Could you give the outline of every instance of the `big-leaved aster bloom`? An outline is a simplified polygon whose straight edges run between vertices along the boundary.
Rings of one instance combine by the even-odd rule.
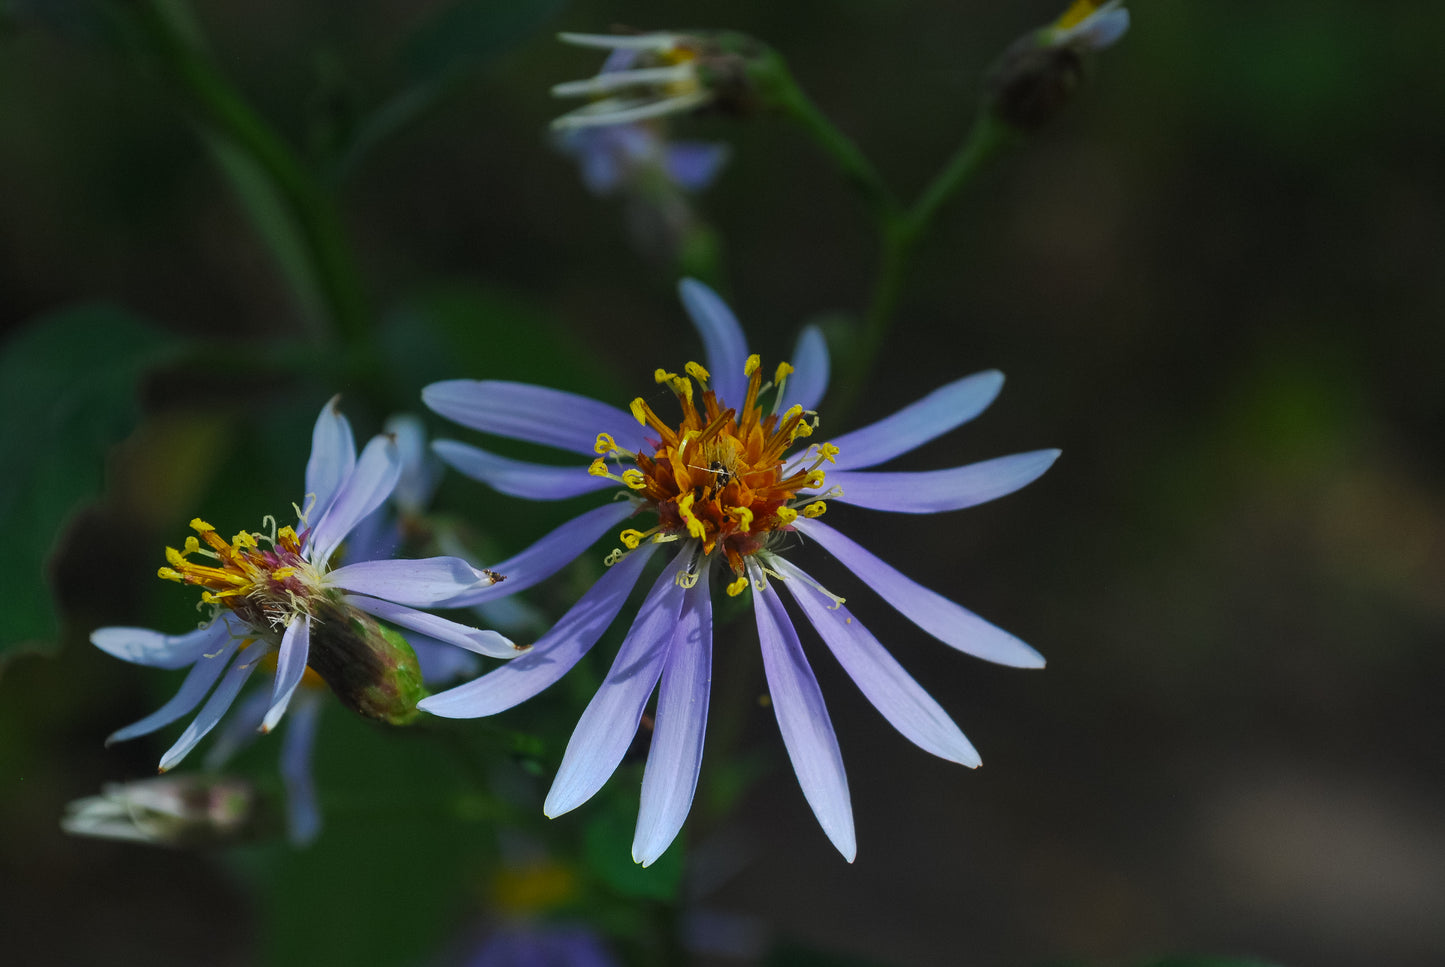
[[[190,670],[176,695],[157,711],[109,736],[108,742],[133,738],[161,728],[201,708],[160,762],[161,773],[173,768],[219,723],[257,667],[270,670],[275,678],[258,725],[263,733],[278,725],[306,676],[325,683],[349,707],[363,715],[398,725],[415,717],[415,701],[425,695],[416,656],[403,637],[380,621],[489,657],[512,658],[521,650],[501,634],[452,622],[420,610],[498,581],[496,572],[475,569],[457,557],[361,561],[332,569],[331,562],[353,529],[383,504],[400,480],[404,463],[391,436],[373,437],[358,457],[350,426],[333,401],[323,409],[313,429],[313,445],[306,469],[306,493],[297,525],[277,528],[272,517],[263,532],[240,532],[228,541],[200,518],[190,522],[195,533],[181,549],[167,548],[162,578],[200,587],[211,617],[196,630],[177,636],[135,627],[105,627],[92,633],[92,643],[118,658],[154,667]],[[300,769],[310,748],[309,733],[287,742]],[[299,733],[314,728],[314,699],[305,699]]]
[[[1023,487],[1050,467],[1059,451],[1040,450],[927,473],[870,471],[971,419],[992,402],[1004,381],[996,370],[975,374],[942,387],[886,419],[821,444],[804,443],[821,424],[814,410],[827,388],[828,356],[821,332],[809,326],[800,337],[792,365],[780,364],[767,384],[733,314],[711,290],[691,280],[681,283],[681,297],[703,340],[707,367],[689,362],[681,375],[658,369],[655,380],[676,395],[682,419],[666,421],[641,397],[625,410],[563,391],[509,382],[456,380],[429,385],[422,396],[431,409],[470,428],[596,457],[588,468],[541,465],[498,456],[468,444],[440,440],[433,446],[447,463],[505,493],[535,499],[560,499],[609,488],[617,498],[561,526],[498,568],[509,574],[507,586],[470,592],[453,603],[474,602],[527,587],[555,572],[614,526],[636,517],[608,559],[609,570],[528,654],[459,687],[429,697],[419,707],[446,718],[492,715],[533,696],[560,678],[590,649],[617,614],[649,558],[666,546],[667,561],[640,608],[608,675],[573,732],[543,810],[551,817],[567,812],[594,796],[621,761],[660,681],[652,743],[645,769],[632,856],[645,866],[659,857],[679,832],[692,802],[702,756],[711,680],[713,581],[734,596],[751,589],[764,666],[779,729],[805,796],[828,837],[850,862],[856,851],[850,800],[838,744],[817,683],[777,587],[784,587],[865,696],[904,736],[933,754],[973,767],[980,758],[958,727],[834,595],[790,559],[801,537],[827,551],[913,623],[956,649],[1002,664],[1037,668],[1043,659],[1028,645],[913,580],[819,519],[829,500],[880,510],[927,515],[982,503]]]

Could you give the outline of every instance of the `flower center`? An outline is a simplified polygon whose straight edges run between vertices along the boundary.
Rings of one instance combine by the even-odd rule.
[[[311,613],[311,601],[321,589],[323,570],[303,557],[301,541],[293,528],[284,526],[270,535],[241,531],[228,542],[208,523],[196,517],[189,524],[201,537],[187,536],[183,550],[166,547],[168,566],[158,569],[160,578],[203,587],[202,601],[207,604],[227,607],[252,628],[281,629],[299,613]],[[211,563],[198,563],[190,559],[193,555],[208,559]]]
[[[798,439],[812,435],[817,417],[796,405],[781,415],[760,406],[759,395],[776,385],[775,400],[781,400],[791,365],[780,363],[773,383],[762,385],[759,356],[753,355],[744,367],[750,382],[740,408],[728,408],[708,386],[709,372],[693,361],[685,366],[686,377],[658,369],[654,379],[674,391],[683,413],[675,427],[664,422],[641,397],[633,401],[631,411],[641,424],[655,431],[658,442],[652,454],[622,451],[608,434],[599,434],[591,473],[618,480],[654,507],[660,519],[650,531],[625,530],[619,539],[630,550],[646,539],[655,542],[689,539],[699,542],[701,556],[720,555],[737,578],[727,588],[735,596],[747,586],[744,558],[766,549],[779,533],[789,531],[800,512],[809,517],[821,516],[826,506],[818,494],[798,499],[800,489],[820,489],[824,481],[823,462],[833,462],[838,450],[833,444],[813,445],[793,460],[785,461],[785,454]],[[629,457],[636,465],[616,476],[606,468],[606,457]],[[679,581],[696,580],[696,568],[689,568]],[[702,393],[694,393],[694,380]]]

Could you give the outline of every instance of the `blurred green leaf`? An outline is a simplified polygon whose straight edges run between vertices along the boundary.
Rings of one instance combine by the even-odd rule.
[[[0,480],[0,527],[7,539],[0,562],[0,661],[23,647],[42,648],[54,642],[58,623],[46,581],[46,563],[73,512],[97,496],[102,484],[105,452],[131,432],[138,419],[137,384],[145,373],[174,354],[182,344],[132,314],[113,306],[86,306],[62,310],[37,319],[0,351],[0,450],[7,462]]]

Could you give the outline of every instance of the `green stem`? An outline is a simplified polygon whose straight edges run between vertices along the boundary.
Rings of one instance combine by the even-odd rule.
[[[310,319],[313,338],[324,343],[332,333],[345,344],[360,351],[365,365],[373,355],[371,319],[360,278],[334,200],[298,159],[282,137],[253,109],[217,67],[197,37],[188,12],[178,0],[147,0],[138,8],[140,23],[164,67],[183,89],[202,121],[234,144],[263,171],[299,226],[313,276],[329,319],[321,325]]]
[[[781,109],[807,133],[821,150],[830,157],[844,175],[868,202],[880,224],[897,215],[899,206],[896,199],[872,164],[854,142],[834,125],[795,82],[778,57],[769,67],[766,76],[769,98],[773,105]]]

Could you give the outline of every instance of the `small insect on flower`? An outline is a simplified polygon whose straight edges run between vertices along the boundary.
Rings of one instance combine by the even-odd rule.
[[[254,671],[262,668],[274,676],[269,698],[247,704],[255,713],[242,716],[265,733],[276,727],[298,694],[328,687],[346,706],[366,717],[401,725],[415,718],[417,701],[426,695],[416,654],[398,627],[489,658],[512,658],[523,651],[500,634],[452,622],[420,610],[496,582],[500,576],[450,556],[415,560],[368,560],[332,566],[349,534],[391,495],[403,473],[403,462],[392,436],[375,436],[358,457],[350,427],[333,400],[323,409],[313,429],[313,446],[306,470],[306,496],[295,526],[279,526],[268,517],[261,532],[241,531],[227,540],[208,522],[195,518],[182,548],[167,548],[160,578],[201,588],[200,606],[208,613],[200,628],[176,637],[145,628],[107,627],[93,632],[91,642],[116,658],[161,668],[190,670],[175,697],[152,714],[114,733],[108,741],[129,739],[155,731],[202,707],[174,745],[161,757],[160,772],[169,771],[221,721]],[[304,768],[310,739],[287,743],[292,768]],[[315,711],[312,698],[298,700],[309,735]]]
[[[667,547],[667,562],[646,597],[603,684],[576,726],[544,806],[549,817],[575,809],[598,791],[622,760],[657,689],[654,736],[645,768],[633,857],[645,866],[658,858],[677,835],[689,811],[701,762],[711,682],[713,581],[734,598],[750,590],[773,708],[803,792],[828,836],[850,862],[855,854],[852,814],[842,760],[823,699],[777,587],[785,587],[866,698],[905,736],[928,752],[973,767],[980,759],[959,728],[849,612],[843,600],[791,561],[801,536],[831,554],[918,627],[957,649],[1003,664],[1035,668],[1044,662],[1032,648],[899,572],[820,520],[831,502],[917,515],[970,507],[1015,491],[1045,472],[1059,452],[1043,449],[950,469],[917,473],[869,471],[971,419],[991,403],[1003,384],[999,372],[982,372],[951,383],[877,423],[822,443],[812,442],[828,377],[828,352],[818,329],[804,329],[793,365],[779,364],[768,380],[731,312],[711,290],[690,279],[681,283],[681,297],[703,340],[708,365],[688,362],[680,374],[659,368],[654,381],[672,392],[681,416],[666,420],[641,396],[626,410],[561,391],[507,382],[457,380],[429,385],[422,397],[439,414],[477,430],[556,447],[593,458],[589,467],[567,468],[512,460],[454,440],[433,444],[445,462],[505,493],[533,499],[559,499],[614,488],[616,499],[561,526],[498,568],[509,574],[508,585],[469,592],[457,601],[473,603],[524,589],[554,573],[612,528],[633,517],[606,560],[609,570],[525,657],[420,703],[425,711],[456,719],[496,714],[546,689],[582,658],[614,619],[653,553]]]

